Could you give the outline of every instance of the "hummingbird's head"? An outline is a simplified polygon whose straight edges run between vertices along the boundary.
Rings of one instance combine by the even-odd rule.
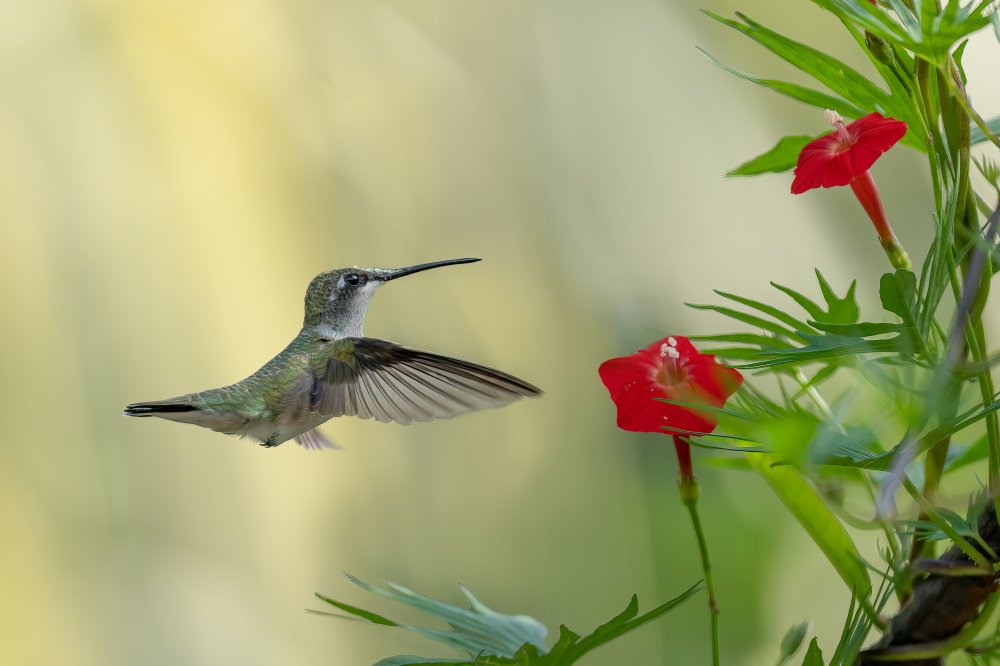
[[[305,314],[304,327],[323,327],[325,337],[358,337],[363,335],[363,324],[367,308],[376,289],[387,281],[440,266],[476,262],[477,258],[461,258],[427,263],[396,269],[365,268],[353,267],[335,269],[321,273],[314,278],[308,287],[305,299]]]

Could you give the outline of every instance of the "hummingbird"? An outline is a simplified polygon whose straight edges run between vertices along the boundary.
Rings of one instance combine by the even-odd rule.
[[[201,426],[219,432],[257,440],[262,446],[273,447],[293,438],[306,449],[337,448],[316,428],[333,417],[349,416],[403,424],[445,418],[480,409],[504,406],[522,397],[541,396],[540,389],[510,374],[460,359],[405,347],[391,341],[363,336],[363,326],[368,306],[377,288],[391,280],[439,267],[480,261],[475,258],[460,258],[391,269],[348,267],[322,272],[310,282],[305,297],[305,315],[301,330],[284,350],[247,378],[230,385],[163,400],[128,404],[123,414],[136,417],[154,417]]]

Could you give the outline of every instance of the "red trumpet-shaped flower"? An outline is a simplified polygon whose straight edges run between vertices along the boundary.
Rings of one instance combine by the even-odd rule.
[[[894,267],[910,268],[909,257],[896,238],[889,224],[876,186],[869,170],[878,158],[900,140],[908,130],[906,124],[898,120],[884,117],[878,113],[871,113],[847,125],[837,112],[828,110],[825,115],[836,131],[811,141],[800,151],[791,189],[792,194],[799,194],[811,189],[849,185],[874,225],[881,243]]]
[[[663,432],[676,435],[679,431],[709,432],[713,430],[717,421],[713,414],[691,407],[667,403],[654,399],[659,398],[720,408],[743,380],[738,371],[721,365],[712,354],[700,354],[687,338],[671,336],[656,342],[628,356],[607,360],[600,366],[599,373],[618,409],[618,426],[625,430],[643,432]]]
[[[658,341],[628,356],[610,359],[599,366],[599,374],[617,408],[617,424],[623,430],[642,432],[661,432],[674,435],[682,480],[693,478],[689,444],[680,437],[688,432],[712,432],[718,421],[712,413],[688,406],[663,402],[656,398],[665,398],[672,401],[721,407],[743,380],[739,371],[721,365],[713,355],[699,353],[687,338],[671,336]]]
[[[711,412],[699,410],[696,406],[721,407],[742,382],[742,375],[734,369],[719,364],[713,355],[699,353],[687,338],[671,336],[658,341],[628,356],[610,359],[600,365],[599,374],[618,410],[617,417],[618,426],[624,430],[644,432],[661,432],[672,435],[679,462],[679,487],[681,499],[689,511],[698,542],[710,610],[712,643],[712,664],[719,665],[718,613],[708,549],[697,511],[698,485],[691,466],[690,445],[685,436],[691,432],[708,433],[716,427],[717,420]],[[658,399],[666,399],[685,404],[668,403]]]

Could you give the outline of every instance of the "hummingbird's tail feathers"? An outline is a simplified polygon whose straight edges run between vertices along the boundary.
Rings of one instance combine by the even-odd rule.
[[[294,439],[299,445],[308,450],[337,449],[342,448],[331,440],[316,428],[297,435]]]
[[[124,410],[124,414],[128,416],[141,417],[158,416],[162,414],[195,411],[199,408],[187,402],[165,401],[153,401],[155,402],[136,403],[127,405]]]
[[[136,403],[125,406],[124,415],[136,417],[156,417],[177,422],[192,424],[229,434],[241,434],[248,421],[246,416],[234,410],[220,409],[205,405],[199,398],[205,393],[182,396],[165,400]]]
[[[451,417],[466,412],[506,405],[520,398],[542,395],[537,387],[504,372],[459,359],[407,348],[388,341],[371,338],[347,338],[332,346],[329,357],[316,374],[310,397],[310,410],[324,416],[351,415],[385,422],[392,421],[403,424]]]

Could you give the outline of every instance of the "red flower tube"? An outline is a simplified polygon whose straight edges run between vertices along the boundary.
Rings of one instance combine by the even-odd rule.
[[[893,266],[897,268],[910,268],[910,260],[904,248],[900,245],[889,224],[877,189],[869,170],[878,158],[898,142],[906,134],[907,126],[902,122],[873,112],[847,125],[837,112],[828,110],[825,115],[836,131],[811,141],[800,151],[791,189],[792,194],[799,194],[811,189],[849,185],[874,225],[880,241]]]

